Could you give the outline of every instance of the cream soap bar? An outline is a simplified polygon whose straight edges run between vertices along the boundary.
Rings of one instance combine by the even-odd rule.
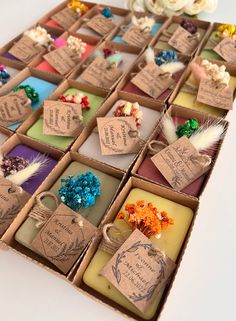
[[[61,179],[66,178],[70,175],[76,176],[90,171],[99,178],[101,185],[101,195],[97,197],[95,205],[90,207],[78,210],[80,211],[78,212],[90,222],[96,226],[98,226],[104,215],[117,190],[120,184],[120,180],[116,178],[78,162],[72,162],[58,179],[55,184],[51,187],[50,191],[54,193],[58,196],[58,191],[61,186]],[[15,235],[15,239],[20,243],[31,250],[36,251],[31,245],[33,240],[36,236],[39,230],[36,226],[37,221],[29,216],[26,220],[18,230]],[[52,209],[55,209],[54,204],[49,198],[45,198],[43,203]]]
[[[173,104],[179,105],[184,107],[203,112],[207,113],[211,115],[219,117],[223,117],[225,115],[226,111],[226,110],[221,109],[204,104],[196,101],[196,94],[193,94],[185,92],[180,90],[173,102]],[[229,84],[229,86],[235,90],[236,86],[236,77],[231,76]],[[196,84],[196,83],[191,75],[187,81],[187,83],[191,84]]]
[[[151,193],[134,187],[130,192],[120,211],[124,211],[126,203],[135,203],[139,200],[143,200],[147,202],[151,202],[160,211],[166,211],[170,217],[174,218],[174,225],[169,226],[166,230],[162,231],[162,235],[160,239],[155,238],[151,238],[153,244],[165,252],[166,255],[174,261],[178,260],[177,259],[188,231],[193,218],[194,213],[191,209]],[[101,270],[111,258],[111,255],[99,249],[98,249],[86,270],[83,277],[83,280],[85,284],[134,313],[139,316],[145,319],[151,319],[154,315],[160,302],[164,290],[158,294],[153,303],[144,314],[142,313],[133,305],[114,287],[102,276],[100,274]],[[115,219],[114,224],[122,231],[127,231],[127,224],[126,222],[120,219]],[[130,233],[127,232],[127,238]]]
[[[121,169],[123,170],[127,170],[129,166],[132,162],[136,156],[136,154],[116,155],[103,156],[101,153],[99,138],[98,132],[93,131],[87,139],[81,146],[78,151],[79,153],[91,158],[98,160],[102,162]],[[160,117],[160,112],[146,107],[140,106],[140,109],[143,113],[143,119],[142,123],[140,127],[140,137],[146,141],[154,129]],[[120,104],[127,101],[122,100],[118,100],[107,114],[106,117],[112,117],[115,110]]]
[[[69,147],[74,140],[74,138],[73,137],[69,137],[43,134],[43,118],[39,118],[30,128],[27,132],[26,135],[37,140],[57,148],[64,151]],[[74,95],[78,93],[82,93],[84,95],[88,96],[90,108],[90,110],[83,110],[83,119],[84,125],[87,125],[89,121],[93,118],[105,99],[104,97],[97,96],[88,92],[83,91],[75,88],[71,88],[62,94],[65,95]]]

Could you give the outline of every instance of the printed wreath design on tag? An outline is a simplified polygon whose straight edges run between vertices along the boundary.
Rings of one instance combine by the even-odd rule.
[[[13,205],[5,211],[1,209],[0,210],[0,225],[4,224],[8,221],[10,221],[14,219],[16,215],[20,210],[21,209],[18,203],[17,205]]]
[[[80,241],[78,238],[68,246],[67,246],[66,242],[63,246],[60,252],[56,255],[52,256],[47,256],[53,260],[61,262],[64,262],[70,259],[70,257],[72,257],[78,254],[80,250],[83,250],[85,241]]]
[[[156,283],[151,286],[150,287],[145,294],[138,293],[138,294],[134,293],[128,297],[134,302],[145,300],[147,301],[151,299],[157,287],[165,277],[165,269],[166,263],[163,258],[163,255],[159,255],[156,260],[156,261],[160,266],[160,272],[157,278],[157,279]],[[146,250],[152,250],[153,246],[150,244],[145,244],[139,243],[142,241],[137,241],[139,242],[134,243],[131,247],[124,251],[123,251],[117,255],[117,259],[116,260],[115,265],[112,266],[113,275],[114,275],[118,284],[120,283],[121,279],[121,273],[119,269],[119,265],[121,264],[123,259],[126,258],[126,253],[132,253],[136,251],[140,248],[144,248]]]

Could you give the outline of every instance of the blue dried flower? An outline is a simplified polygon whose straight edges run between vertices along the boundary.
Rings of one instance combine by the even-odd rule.
[[[173,62],[178,60],[178,58],[177,54],[174,50],[170,49],[169,51],[164,50],[158,54],[155,58],[155,61],[158,66],[162,65],[163,64]]]
[[[94,205],[96,201],[96,197],[101,195],[100,186],[101,184],[97,176],[96,176],[91,172],[87,172],[84,174],[77,175],[77,179],[74,179],[71,175],[66,179],[61,179],[62,186],[60,188],[58,192],[62,202],[76,212],[82,208],[87,208]]]
[[[0,87],[8,82],[10,78],[10,74],[7,71],[7,70],[4,65],[0,65]]]
[[[105,7],[101,12],[102,15],[107,18],[112,18],[113,16],[113,15],[109,8],[107,7]]]

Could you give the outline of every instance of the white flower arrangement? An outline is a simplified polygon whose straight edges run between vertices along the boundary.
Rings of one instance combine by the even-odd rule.
[[[127,0],[127,4],[128,8],[134,11],[143,12],[149,11],[155,14],[160,15],[166,15],[170,16],[175,15],[179,15],[184,13],[190,15],[196,15],[203,11],[211,13],[216,9],[218,4],[218,0]]]

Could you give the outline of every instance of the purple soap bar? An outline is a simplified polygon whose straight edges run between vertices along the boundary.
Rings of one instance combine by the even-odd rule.
[[[131,93],[142,96],[149,97],[151,97],[145,93],[137,87],[130,81],[122,88],[122,92],[123,91]],[[170,95],[172,93],[172,89],[168,89],[160,95],[157,99],[163,101],[167,99]],[[185,69],[185,68],[180,71],[172,75],[172,77],[175,81],[177,83],[181,77]]]
[[[144,160],[140,166],[138,170],[138,174],[143,177],[147,178],[159,184],[161,184],[165,186],[171,187],[171,186],[164,177],[161,173],[156,167],[151,160],[152,156],[147,154]],[[207,176],[207,173],[200,177],[181,191],[189,195],[193,196],[198,197],[201,191],[202,186]],[[180,125],[185,123],[186,119],[181,118],[177,117],[173,117],[175,123]],[[213,157],[217,149],[213,148],[206,151],[203,153]],[[161,134],[159,134],[156,139],[163,142],[167,143],[166,141]]]
[[[47,156],[47,161],[44,166],[39,172],[39,173],[27,181],[22,185],[22,188],[27,192],[31,194],[33,194],[35,191],[50,173],[57,163],[57,160],[54,159],[49,156]],[[44,154],[25,145],[20,144],[13,148],[8,154],[8,156],[17,156],[22,157],[26,159],[31,160],[36,157],[42,157],[45,155]]]

